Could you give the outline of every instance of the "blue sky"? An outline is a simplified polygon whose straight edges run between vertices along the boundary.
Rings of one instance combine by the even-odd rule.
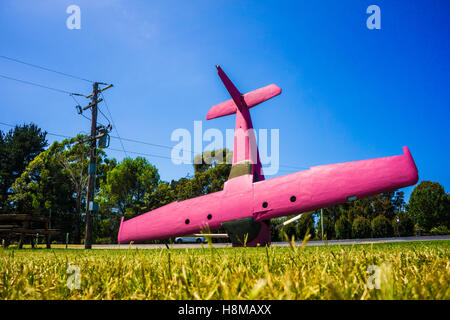
[[[209,107],[230,98],[218,77],[214,66],[219,63],[241,91],[247,92],[272,83],[284,89],[281,95],[251,110],[255,128],[280,129],[280,175],[296,171],[288,166],[306,168],[310,166],[374,158],[402,154],[402,146],[409,146],[419,171],[419,179],[437,181],[450,191],[449,149],[450,90],[449,29],[448,14],[450,5],[449,1],[318,1],[314,0],[285,2],[273,1],[34,1],[1,0],[0,5],[0,54],[93,80],[113,83],[115,87],[104,93],[118,132],[123,137],[169,146],[176,145],[169,138],[176,128],[193,129],[193,121],[202,120],[204,129],[217,128],[223,131],[234,126],[234,116],[205,121]],[[77,115],[72,98],[67,95],[0,78],[0,121],[12,124],[33,122],[49,132],[72,136],[89,130],[89,121]],[[75,92],[90,93],[91,84],[0,59],[0,74]],[[177,179],[193,171],[190,165],[174,165],[169,159],[147,156],[149,160],[158,167],[163,180]],[[169,149],[123,141],[126,150],[170,157]],[[76,3],[81,9],[81,30],[68,30],[66,7]],[[373,3],[381,8],[381,30],[368,30],[366,8]],[[123,159],[123,152],[107,150],[108,156]],[[121,149],[119,141],[112,138],[111,148]],[[409,197],[411,188],[403,189]],[[0,125],[2,131],[10,128]],[[49,135],[50,143],[56,138]]]

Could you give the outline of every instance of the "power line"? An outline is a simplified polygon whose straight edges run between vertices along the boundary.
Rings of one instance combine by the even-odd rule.
[[[140,152],[132,151],[127,150],[128,153],[134,154],[151,157],[156,157],[166,159],[173,160],[173,158],[160,155],[145,153]],[[282,169],[280,169],[279,172],[293,173],[292,170]],[[123,150],[112,148],[109,147],[108,149],[113,151],[122,152],[123,152]],[[309,169],[306,167],[301,167],[303,168],[298,167],[295,169]],[[177,158],[177,160],[181,160],[183,159]],[[284,166],[280,164],[279,166],[282,167]],[[285,166],[288,167],[293,168],[290,166]]]
[[[72,137],[64,135],[52,133],[46,131],[45,130],[46,134],[59,137],[68,138],[72,138]],[[14,128],[17,126],[15,125],[13,125],[2,122],[0,122],[0,124],[6,126]]]
[[[109,147],[108,149],[114,151],[120,152],[124,152],[127,157],[127,153],[136,154],[145,156],[162,158],[172,160],[172,158],[171,157],[154,154],[127,150],[126,151],[123,147],[122,150]],[[153,146],[159,146],[171,149],[175,148],[163,145],[158,145],[142,141],[132,139],[124,138],[120,138],[123,140],[133,142],[140,143]],[[309,167],[300,167],[280,164],[279,166],[281,167],[295,169],[309,169]],[[66,138],[73,138],[70,136],[52,133],[47,132],[48,135],[56,136]],[[1,124],[10,127],[16,127],[13,125],[1,122],[0,123]],[[289,170],[281,170],[279,171],[290,172]],[[110,136],[113,138],[119,139],[118,137]]]
[[[134,139],[124,138],[122,136],[121,140],[137,143],[152,146],[159,147],[171,150],[181,149],[179,148],[175,148],[170,146],[157,144],[136,140]],[[280,163],[280,167],[282,167],[294,169],[307,169],[310,167],[303,167],[287,165],[281,165]],[[190,150],[184,149],[182,150],[190,153],[195,154],[195,152]],[[113,136],[109,136],[112,138],[119,139],[119,137]],[[128,151],[131,153],[133,152]]]
[[[151,157],[155,157],[167,159],[172,160],[172,158],[170,157],[159,155],[147,153],[138,152],[134,151],[128,151],[112,148],[108,148],[108,149],[113,151],[124,152],[124,151],[129,153],[147,156]],[[73,137],[65,135],[52,133],[46,131],[47,135],[49,135],[66,138],[73,138]],[[0,122],[1,125],[4,125],[10,127],[15,127],[15,125],[8,124],[3,122]]]
[[[98,110],[100,113],[105,119],[106,120],[108,121],[108,124],[110,127],[111,123],[108,117],[102,112],[100,108],[98,108]]]
[[[77,99],[72,95],[71,96],[77,105],[76,106],[79,115],[80,115],[89,121],[92,119],[84,115],[81,109],[81,105]],[[102,112],[99,107],[98,110],[108,122],[110,126],[110,122],[109,120],[103,112]],[[99,124],[103,126],[105,125],[99,121],[98,122]]]
[[[123,144],[122,140],[158,147],[165,148],[170,150],[175,149],[170,146],[146,142],[133,139],[121,138],[113,119],[107,103],[102,92],[100,91],[112,123],[117,134],[117,136],[111,136],[112,138],[119,139],[122,149],[126,156],[128,156]],[[33,64],[13,58],[2,55],[0,55],[0,59],[1,58],[32,67],[80,80],[92,83],[94,83],[94,81],[84,78],[66,73],[58,71],[48,68]],[[29,81],[23,80],[18,79],[0,74],[0,77],[11,80],[19,82],[26,84],[32,85],[62,93],[69,94],[73,98],[75,102],[79,105],[79,103],[74,96],[80,96],[87,97],[83,95],[76,93],[72,93],[68,91],[47,86]],[[284,165],[279,165],[288,168],[299,169],[303,169],[307,167],[300,167]],[[109,119],[99,108],[98,110],[109,123],[110,123]],[[72,138],[68,136],[48,133],[47,134],[61,137]],[[185,151],[194,154],[194,151],[188,150],[183,150]],[[0,122],[2,124],[13,127],[13,126]],[[89,120],[91,120],[82,114],[80,114],[84,117]],[[159,156],[165,158],[170,159],[172,158],[167,157]],[[135,152],[127,151],[133,153],[140,154]],[[156,154],[151,156],[157,156]]]
[[[7,76],[0,74],[0,77],[10,80],[22,83],[39,87],[54,91],[66,94],[73,96],[73,95],[80,96],[84,96],[84,95],[77,93],[75,93],[60,89],[51,87],[33,82],[19,79]]]
[[[65,76],[84,81],[88,82],[93,83],[94,81],[77,76],[62,72],[51,69],[34,64],[33,64],[26,62],[13,58],[2,55],[0,55],[0,59],[1,58],[29,66],[43,70]]]
[[[141,141],[133,139],[125,138],[120,138],[115,136],[111,136],[111,138],[119,139],[123,139],[122,140],[136,143],[143,144],[151,146],[159,147],[168,149],[172,149],[174,148],[166,145],[164,145],[156,144],[148,142]],[[195,153],[193,151],[189,150],[184,150],[191,153]]]
[[[167,159],[172,160],[172,158],[170,157],[159,155],[152,154],[139,152],[133,151],[131,151],[127,150],[126,152],[134,154],[142,155],[144,156],[155,157]],[[126,150],[123,150],[112,148],[109,147],[108,149],[114,151],[123,152]]]
[[[102,92],[100,90],[100,93],[107,109],[109,115],[111,119],[111,121],[113,125],[118,137],[122,147],[124,154],[125,152],[126,157],[128,157],[127,153],[125,149],[121,138],[120,137],[119,133],[112,117],[112,115],[109,109],[108,105],[104,96]]]

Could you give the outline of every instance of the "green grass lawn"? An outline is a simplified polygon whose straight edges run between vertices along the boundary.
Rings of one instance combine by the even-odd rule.
[[[201,249],[107,250],[25,249],[21,250],[0,249],[0,299],[450,299],[450,241],[432,241],[428,242],[393,243],[344,246],[245,248],[211,248],[207,245]],[[79,267],[80,289],[69,289],[66,282],[76,284],[74,270]],[[379,289],[368,289],[368,279],[371,284],[379,285]],[[373,275],[367,272],[371,265],[377,266],[372,271]]]

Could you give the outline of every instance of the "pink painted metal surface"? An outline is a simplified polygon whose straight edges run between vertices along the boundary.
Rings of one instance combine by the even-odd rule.
[[[274,87],[268,86],[245,95],[241,94],[218,66],[218,73],[233,99],[213,107],[208,114],[209,119],[229,114],[236,113],[235,139],[233,164],[249,161],[253,164],[252,174],[246,174],[231,179],[226,182],[222,191],[179,202],[175,202],[126,221],[122,219],[118,236],[119,243],[126,243],[167,238],[196,233],[207,228],[212,231],[219,229],[224,222],[251,217],[256,221],[268,221],[273,218],[314,210],[346,202],[350,199],[361,198],[413,185],[418,182],[418,171],[408,148],[404,146],[402,155],[313,167],[308,170],[270,179],[264,180],[257,150],[255,158],[250,150],[257,143],[247,132],[253,128],[248,107],[274,97],[282,91]],[[251,246],[270,243],[270,228],[268,223],[261,223],[261,230],[257,238],[246,245]],[[259,178],[255,183],[254,174],[258,174]]]
[[[282,89],[274,84],[272,84],[267,86],[250,92],[243,95],[243,98],[248,108],[251,108],[280,94],[281,94]],[[236,105],[232,99],[226,101],[211,107],[207,114],[206,120],[208,120],[229,115],[236,113]]]

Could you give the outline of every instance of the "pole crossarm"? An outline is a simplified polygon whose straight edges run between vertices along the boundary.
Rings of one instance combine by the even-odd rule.
[[[83,110],[86,110],[92,107],[98,103],[104,100],[101,98],[97,100],[96,103],[92,102],[88,105],[83,108]]]
[[[90,136],[86,138],[81,139],[76,143],[79,144],[80,144],[93,141],[94,140],[96,140],[104,136],[108,135],[108,133],[104,132],[102,133],[101,133],[95,136],[94,137]]]
[[[102,92],[114,86],[112,85],[114,84],[110,84],[105,87],[99,90],[98,89],[98,93]],[[93,94],[89,94],[91,95],[86,96],[86,98],[90,98],[93,97]],[[97,84],[107,85],[105,84],[107,83],[101,83],[97,82]]]

